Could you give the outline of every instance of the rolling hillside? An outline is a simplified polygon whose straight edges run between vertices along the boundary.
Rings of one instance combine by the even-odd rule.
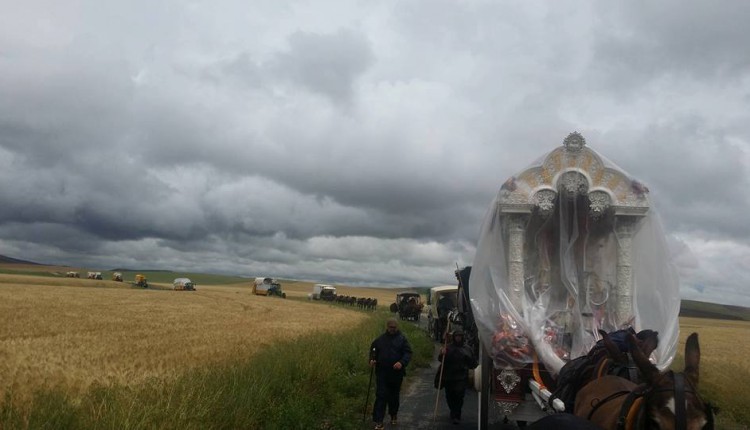
[[[701,302],[689,300],[682,300],[681,305],[680,316],[683,317],[709,318],[718,319],[735,320],[750,321],[750,309],[742,307],[736,306]]]
[[[41,265],[38,263],[32,262],[13,258],[1,255],[0,256],[0,264],[13,264],[34,265]]]

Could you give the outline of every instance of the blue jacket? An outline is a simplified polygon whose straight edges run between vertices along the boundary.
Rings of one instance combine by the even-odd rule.
[[[401,362],[403,371],[409,363],[411,359],[412,351],[409,343],[405,336],[399,331],[392,335],[386,332],[374,340],[371,345],[370,350],[371,357],[377,361],[377,370],[394,370],[393,365],[397,362]]]

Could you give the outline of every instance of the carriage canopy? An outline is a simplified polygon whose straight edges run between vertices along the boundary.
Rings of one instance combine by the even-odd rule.
[[[673,359],[678,338],[679,281],[659,218],[649,199],[649,190],[640,182],[590,148],[579,133],[572,133],[559,146],[507,180],[501,187],[484,220],[470,278],[472,307],[483,346],[491,355],[496,367],[516,367],[534,361],[536,356],[553,375],[569,360],[585,354],[598,338],[597,329],[609,331],[630,326],[637,330],[648,328],[659,332],[659,346],[652,357],[659,368],[666,368]]]

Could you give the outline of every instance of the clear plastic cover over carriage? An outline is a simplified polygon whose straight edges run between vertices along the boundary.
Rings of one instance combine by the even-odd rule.
[[[587,146],[583,136],[571,132],[564,143],[506,181],[491,205],[483,224],[471,275],[471,302],[483,348],[490,354],[496,368],[519,367],[538,359],[554,376],[568,360],[585,354],[598,339],[597,329],[609,331],[630,326],[637,330],[648,328],[659,332],[659,346],[652,358],[660,369],[666,368],[673,361],[678,337],[679,279],[673,264],[659,217],[649,201],[648,188]]]

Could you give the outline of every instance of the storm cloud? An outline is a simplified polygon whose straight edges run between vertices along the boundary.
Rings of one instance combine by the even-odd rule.
[[[748,4],[736,0],[717,7],[697,1],[544,3],[422,1],[406,2],[327,1],[308,4],[287,1],[123,3],[35,1],[4,6],[0,28],[0,254],[47,263],[103,268],[142,267],[284,277],[359,284],[427,286],[454,282],[454,266],[471,264],[482,218],[501,183],[577,130],[586,137],[588,145],[646,184],[668,231],[686,298],[749,305],[750,231],[743,220],[750,211],[750,52],[743,46],[750,36]]]

